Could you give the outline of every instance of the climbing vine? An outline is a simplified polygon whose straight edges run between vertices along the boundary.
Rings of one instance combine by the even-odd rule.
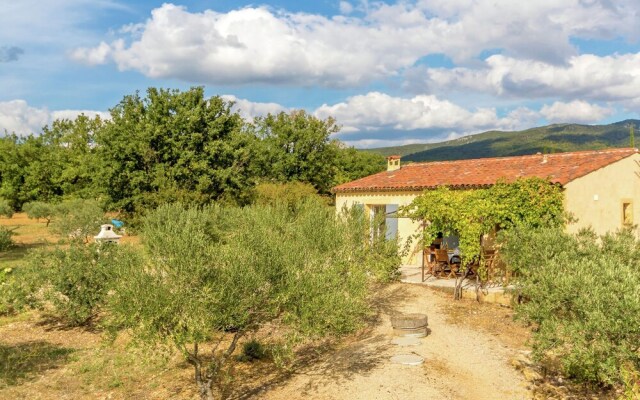
[[[509,183],[501,181],[487,188],[460,190],[442,187],[426,191],[407,206],[400,209],[401,214],[414,220],[425,222],[422,237],[423,243],[432,243],[439,232],[445,236],[454,235],[459,236],[459,246],[463,264],[470,262],[481,253],[480,237],[497,229],[506,229],[514,227],[529,227],[533,228],[546,226],[553,227],[562,225],[565,220],[562,187],[540,178],[528,178]]]

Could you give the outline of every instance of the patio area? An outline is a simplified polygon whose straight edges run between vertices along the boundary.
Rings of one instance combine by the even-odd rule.
[[[462,294],[463,298],[471,299],[480,301],[507,305],[511,305],[511,296],[510,292],[514,287],[510,285],[505,287],[501,285],[493,284],[481,290],[477,290],[476,281],[475,277],[464,280],[462,287]],[[422,282],[422,267],[413,265],[400,265],[400,281],[404,283],[423,285],[436,289],[453,293],[457,279],[451,278],[438,278],[425,272],[425,280]]]

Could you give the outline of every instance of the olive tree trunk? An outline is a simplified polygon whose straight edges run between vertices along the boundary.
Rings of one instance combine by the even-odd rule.
[[[198,343],[195,343],[193,352],[187,352],[187,360],[194,368],[194,377],[197,385],[201,400],[215,400],[214,389],[219,374],[222,370],[229,358],[235,350],[238,341],[243,334],[238,330],[234,335],[229,347],[218,357],[214,356],[214,360],[205,366],[198,349]],[[211,353],[215,353],[215,349]]]

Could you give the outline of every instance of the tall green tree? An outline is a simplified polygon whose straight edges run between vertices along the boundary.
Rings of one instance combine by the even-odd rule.
[[[358,150],[353,147],[349,147],[337,142],[338,150],[336,162],[337,169],[333,184],[337,185],[354,180],[383,171],[386,167],[386,159],[380,154],[366,152]]]
[[[9,201],[14,208],[18,209],[26,202],[41,199],[47,201],[62,195],[61,189],[56,182],[56,177],[59,173],[60,167],[56,161],[55,150],[48,147],[42,137],[33,136],[21,137],[11,135],[0,139],[0,176],[1,182],[0,195]]]
[[[94,183],[95,170],[93,138],[103,125],[103,121],[98,117],[91,119],[82,114],[74,120],[55,120],[51,126],[44,126],[42,135],[22,137],[11,135],[0,139],[0,193],[18,210],[24,203],[33,201],[54,202],[59,201],[63,196],[96,197],[97,187]]]
[[[98,169],[98,164],[96,158],[96,151],[95,138],[106,123],[98,116],[91,118],[81,114],[74,120],[65,119],[54,121],[51,126],[44,127],[43,133],[39,138],[48,153],[48,164],[56,166],[53,182],[59,193],[66,197],[97,198],[102,191],[102,186],[95,179]],[[41,199],[45,201],[52,199]]]
[[[197,87],[184,92],[150,88],[144,98],[136,94],[125,97],[111,112],[111,121],[101,130],[96,139],[98,160],[101,164],[99,178],[113,207],[127,211],[137,211],[169,201],[180,201],[199,204],[222,199],[235,203],[247,202],[247,189],[251,184],[248,165],[250,154],[244,149],[247,138],[243,130],[243,121],[239,115],[231,111],[231,104],[218,97],[205,98],[203,88]]]
[[[260,162],[256,165],[259,169],[256,173],[265,179],[278,182],[300,181],[312,184],[320,193],[327,193],[331,188],[337,170],[336,166],[338,150],[337,142],[331,139],[331,135],[338,132],[339,128],[333,119],[322,120],[301,110],[258,118],[254,121],[255,133],[260,141]]]

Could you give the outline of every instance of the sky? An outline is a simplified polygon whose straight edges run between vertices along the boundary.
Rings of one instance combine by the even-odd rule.
[[[234,108],[248,119],[271,113],[302,109],[322,119],[333,117],[342,128],[334,137],[359,148],[443,141],[489,130],[519,130],[552,123],[602,124],[640,116],[640,3],[636,0],[408,0],[404,1],[332,0],[299,1],[289,0],[240,1],[222,0],[178,0],[174,2],[101,0],[0,0],[0,132],[36,134],[57,118],[73,118],[81,113],[108,118],[108,111],[125,96],[152,87],[184,89],[203,85],[208,96],[219,95],[235,103]]]

